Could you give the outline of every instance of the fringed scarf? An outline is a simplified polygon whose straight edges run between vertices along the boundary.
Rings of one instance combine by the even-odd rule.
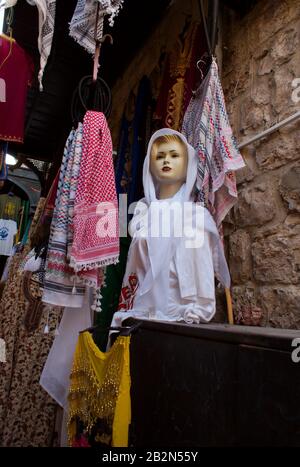
[[[236,181],[234,171],[246,166],[234,139],[226,110],[224,95],[218,73],[217,62],[213,59],[208,75],[198,88],[195,95],[191,100],[184,116],[182,131],[191,145],[196,149],[198,156],[197,189],[199,190],[198,197],[210,211],[218,227],[237,199]]]
[[[102,272],[96,270],[86,271],[77,275],[69,263],[69,253],[73,239],[73,217],[75,192],[77,188],[82,152],[82,138],[83,130],[82,125],[80,122],[76,131],[72,130],[67,140],[62,161],[51,228],[47,257],[43,301],[52,304],[63,306],[82,307],[86,284],[96,289],[102,284]]]
[[[90,53],[95,54],[95,39],[100,40],[103,35],[103,29],[104,15],[110,15],[109,22],[110,26],[113,26],[114,19],[123,5],[123,0],[78,0],[73,16],[70,23],[70,36],[74,39]],[[95,31],[96,26],[95,22],[96,18],[97,6],[99,2],[99,18],[97,26],[97,31]]]
[[[74,216],[74,235],[73,244],[71,249],[70,262],[75,271],[87,270],[97,268],[116,263],[119,255],[119,240],[118,209],[112,153],[112,144],[110,132],[104,114],[100,112],[88,111],[84,117],[83,128],[83,137],[82,158],[78,186],[75,197]]]
[[[36,5],[38,9],[39,19],[39,29],[38,46],[40,54],[40,70],[38,76],[39,81],[40,85],[40,91],[43,91],[43,87],[42,82],[43,75],[46,64],[51,51],[54,29],[55,16],[56,8],[56,0],[26,0],[31,5]]]

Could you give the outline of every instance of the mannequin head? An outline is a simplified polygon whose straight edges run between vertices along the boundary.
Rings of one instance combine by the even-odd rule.
[[[181,138],[175,134],[163,135],[154,140],[151,148],[150,157],[150,171],[155,181],[159,188],[159,198],[161,199],[173,196],[181,187],[186,182],[188,159],[187,148]]]

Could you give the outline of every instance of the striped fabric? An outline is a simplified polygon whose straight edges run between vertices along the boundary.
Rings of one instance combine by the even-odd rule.
[[[226,109],[224,95],[218,73],[218,67],[214,58],[206,79],[201,84],[192,98],[184,116],[182,131],[188,141],[196,150],[198,154],[198,168],[196,185],[198,190],[197,199],[209,209],[218,227],[226,215],[237,200],[237,191],[234,171],[246,166],[239,151],[232,132]]]

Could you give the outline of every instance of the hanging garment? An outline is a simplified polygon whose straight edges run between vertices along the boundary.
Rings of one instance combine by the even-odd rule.
[[[40,91],[43,91],[43,86],[42,81],[45,67],[49,56],[51,51],[54,29],[55,16],[56,6],[56,0],[27,0],[28,3],[33,6],[37,6],[38,10],[39,20],[39,26],[38,47],[40,54],[40,68],[38,76],[40,87]]]
[[[92,326],[91,311],[91,295],[88,288],[82,308],[73,308],[67,307],[64,309],[62,318],[59,326],[58,331],[48,356],[41,375],[40,384],[66,412],[68,407],[67,400],[70,382],[70,376],[76,344],[78,339],[78,334],[81,330]]]
[[[86,436],[88,444],[99,445],[110,445],[114,447],[128,447],[128,430],[131,419],[130,378],[130,359],[129,354],[130,336],[119,336],[109,351],[105,353],[101,352],[95,344],[91,335],[87,332],[83,332],[79,336],[72,367],[70,389],[68,398],[69,402],[69,410],[68,429],[70,445],[76,445],[76,437]],[[76,429],[82,424],[82,430]]]
[[[104,114],[100,112],[88,111],[84,117],[83,128],[82,160],[80,167],[79,180],[75,198],[73,227],[74,233],[73,243],[70,252],[70,265],[77,271],[94,269],[118,262],[119,247],[118,205],[116,192],[112,153],[112,144],[110,132]]]
[[[0,255],[9,256],[13,255],[12,254],[12,250],[14,243],[14,238],[17,232],[17,226],[16,222],[12,220],[0,219]]]
[[[71,187],[76,191],[78,180],[79,168],[81,156],[82,125],[80,122],[76,132],[72,129],[66,142],[60,171],[56,196],[55,206],[52,219],[46,264],[46,269],[43,298],[43,302],[63,306],[82,307],[85,293],[85,285],[78,285],[74,289],[74,270],[70,267],[68,259],[68,228],[71,223],[69,216],[73,214],[70,210],[70,193]]]
[[[187,142],[183,135],[166,127],[154,133],[150,140],[144,164],[143,179],[145,198],[138,203],[129,228],[133,238],[130,246],[118,312],[113,315],[112,326],[120,325],[123,320],[129,317],[171,321],[184,321],[188,323],[210,322],[215,313],[215,284],[214,275],[226,287],[230,287],[230,277],[220,238],[215,223],[208,211],[198,203],[190,201],[196,179],[197,159],[195,151]],[[162,135],[176,135],[181,138],[188,151],[188,163],[186,181],[175,195],[169,199],[159,200],[156,186],[150,171],[150,153],[153,142]],[[175,234],[175,227],[181,225],[193,227],[195,239],[200,242],[192,245],[186,243],[190,238],[184,229],[181,234]],[[167,226],[169,235],[162,234]],[[172,210],[172,216],[165,215]]]
[[[87,0],[78,0],[73,16],[70,23],[70,36],[74,39],[90,53],[95,54],[95,45],[96,47],[95,39],[100,40],[103,35],[103,24],[105,15],[109,15],[109,22],[110,26],[113,26],[115,16],[117,16],[123,4],[123,0],[97,0],[93,1]],[[95,26],[97,7],[99,3],[99,7],[97,31],[95,31]]]
[[[17,196],[13,194],[3,194],[1,195],[0,196],[0,219],[8,219],[13,220],[18,223],[19,217],[19,212],[22,205],[22,199]]]
[[[234,139],[226,110],[224,95],[218,73],[218,68],[215,59],[213,59],[210,69],[206,77],[197,90],[195,95],[191,100],[184,116],[182,131],[188,141],[196,150],[198,157],[197,179],[196,186],[199,191],[198,198],[210,211],[218,227],[237,199],[236,181],[234,171],[246,166]]]
[[[54,337],[55,331],[60,320],[61,309],[40,305],[41,292],[39,284],[23,273],[19,266],[21,260],[30,247],[24,249],[24,253],[18,253],[13,257],[8,280],[5,287],[0,305],[0,333],[6,344],[6,362],[0,365],[0,445],[7,447],[45,447],[52,446],[57,405],[42,388],[39,383],[40,376]],[[47,327],[48,333],[44,333]]]
[[[131,241],[130,237],[120,237],[120,255],[119,262],[115,265],[111,265],[106,268],[105,277],[106,286],[101,289],[101,313],[95,313],[95,322],[100,326],[99,331],[94,334],[94,339],[97,345],[101,350],[105,351],[107,347],[107,341],[109,332],[108,329],[110,327],[113,315],[118,307],[121,291],[122,282],[125,272],[129,246]]]
[[[16,41],[6,39],[1,36],[0,39],[0,83],[2,83],[2,91],[4,88],[4,98],[0,99],[0,139],[6,141],[10,141],[19,143],[23,143],[24,135],[25,109],[28,86],[32,79],[34,67],[33,62],[22,48],[18,45]]]
[[[158,98],[155,111],[155,118],[160,122],[156,126],[159,128],[165,126],[180,131],[185,110],[191,97],[195,85],[200,73],[196,66],[197,57],[201,56],[203,52],[200,45],[204,43],[201,36],[201,31],[198,23],[193,22],[185,25],[183,31],[178,37],[175,45],[166,58],[164,73],[160,92]]]

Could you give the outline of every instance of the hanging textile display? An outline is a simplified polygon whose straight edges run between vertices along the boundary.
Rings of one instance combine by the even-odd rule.
[[[89,332],[82,332],[79,336],[70,377],[69,404],[69,413],[68,426],[69,442],[71,446],[77,446],[83,444],[92,446],[110,445],[114,447],[128,447],[128,431],[131,418],[130,379],[130,359],[129,354],[130,336],[119,336],[108,352],[104,353],[99,350]]]
[[[234,171],[246,166],[234,139],[226,110],[225,101],[221,83],[219,78],[216,60],[213,59],[209,72],[191,100],[185,113],[182,128],[182,132],[186,137],[189,143],[196,149],[198,156],[198,165],[196,185],[199,192],[198,198],[210,211],[218,227],[237,199],[236,181]]]
[[[184,113],[189,101],[196,82],[199,71],[195,65],[196,59],[203,52],[200,50],[201,38],[201,32],[198,23],[191,23],[185,25],[184,29],[178,37],[176,44],[166,58],[164,74],[155,110],[155,117],[159,122],[156,126],[158,127],[165,126],[179,131],[181,127]]]
[[[40,86],[40,91],[43,91],[43,86],[42,81],[45,67],[49,56],[51,51],[54,29],[55,16],[56,8],[56,0],[27,0],[28,3],[33,6],[37,6],[38,10],[39,22],[39,26],[38,47],[40,54],[40,69],[38,74],[38,78]]]
[[[131,93],[123,115],[121,126],[118,151],[116,163],[116,178],[117,194],[123,193],[128,195],[128,203],[129,205],[141,197],[143,192],[142,181],[142,169],[148,141],[151,133],[151,128],[153,108],[153,104],[150,81],[145,75],[140,81],[136,97]]]
[[[118,204],[116,193],[112,153],[112,143],[110,133],[105,116],[100,112],[88,111],[85,116],[83,124],[84,130],[83,136],[82,157],[78,185],[75,198],[73,228],[74,236],[70,254],[70,265],[77,271],[86,271],[118,262],[119,248]]]
[[[74,39],[90,53],[95,54],[95,39],[98,41],[103,37],[103,26],[104,18],[107,14],[109,17],[109,23],[112,27],[114,23],[114,18],[118,15],[119,11],[122,7],[124,0],[97,0],[93,1],[87,0],[78,0],[73,16],[70,23],[70,36]],[[97,14],[97,5],[99,5],[98,20],[98,25],[96,26],[95,21]]]
[[[31,82],[34,68],[33,62],[26,52],[20,47],[14,39],[1,36],[0,39],[0,85],[2,89],[0,103],[0,140],[6,141],[10,141],[23,144],[24,134],[25,109],[28,86]]]
[[[2,446],[22,447],[27,446],[52,446],[57,405],[39,384],[39,379],[54,337],[61,315],[61,309],[46,305],[41,302],[40,275],[29,272],[25,273],[23,267],[32,245],[27,244],[21,252],[15,254],[12,259],[0,306],[0,333],[6,344],[6,362],[0,366],[0,442]],[[34,239],[38,238],[37,233],[40,229],[40,222],[46,199],[41,199],[35,213],[31,226],[29,238]]]
[[[43,299],[44,303],[50,303],[62,306],[82,307],[83,303],[85,289],[84,285],[78,285],[74,289],[74,270],[69,266],[68,255],[68,241],[72,241],[68,232],[68,227],[72,222],[71,218],[72,214],[70,196],[70,190],[76,190],[78,181],[80,159],[81,157],[82,131],[82,125],[80,122],[76,131],[72,129],[66,142],[60,171],[56,196],[55,206],[52,219],[48,249],[47,255]]]

